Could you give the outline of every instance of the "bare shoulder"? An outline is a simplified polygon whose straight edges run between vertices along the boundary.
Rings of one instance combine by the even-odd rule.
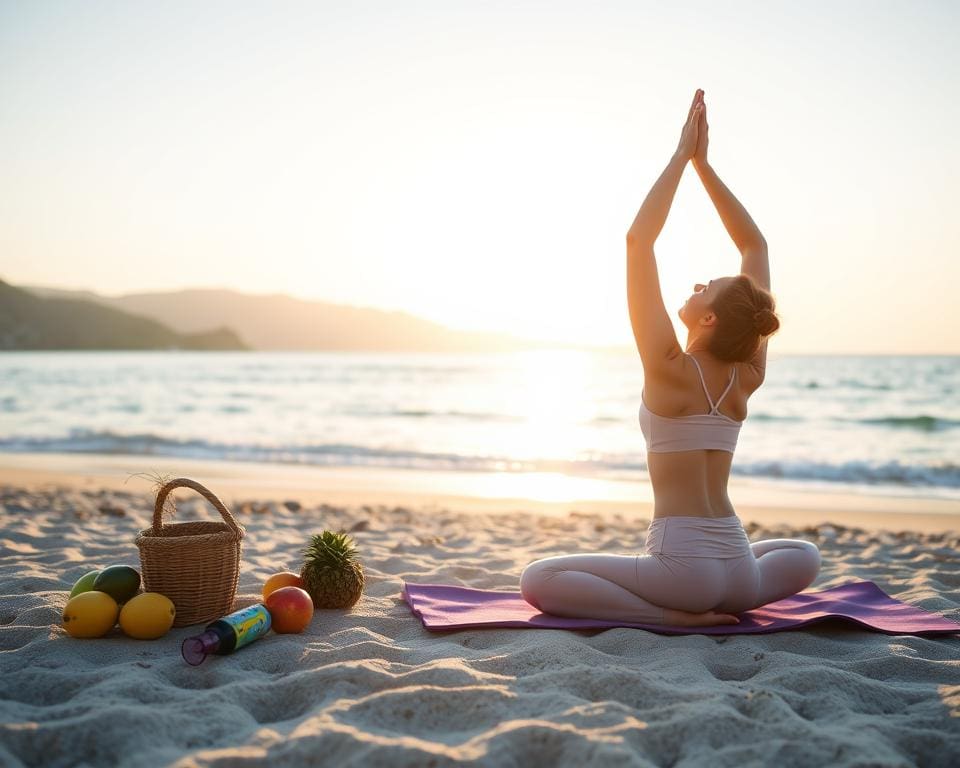
[[[662,384],[673,387],[679,381],[683,380],[688,362],[687,356],[677,343],[669,348],[666,354],[656,356],[643,362],[645,380],[653,384]]]
[[[694,364],[679,346],[665,357],[658,357],[654,363],[644,363],[644,397],[647,404],[654,412],[666,415],[678,415],[690,406],[691,395],[694,390],[691,377],[691,370]]]

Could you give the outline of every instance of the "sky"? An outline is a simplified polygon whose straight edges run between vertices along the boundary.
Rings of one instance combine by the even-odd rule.
[[[459,329],[499,331],[554,341],[634,346],[626,299],[625,235],[645,196],[674,153],[694,92],[705,89],[711,165],[753,217],[769,244],[773,291],[783,326],[769,349],[782,353],[960,353],[960,221],[954,206],[959,175],[960,5],[950,2],[558,2],[289,2],[41,3],[0,1],[0,277],[13,284],[89,289],[106,295],[210,286],[404,311]],[[686,336],[676,314],[698,281],[739,272],[739,255],[692,166],[687,167],[656,249],[665,302],[683,344]]]

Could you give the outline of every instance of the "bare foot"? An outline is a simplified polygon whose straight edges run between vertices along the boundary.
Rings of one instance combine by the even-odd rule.
[[[722,625],[733,625],[739,623],[739,619],[733,615],[709,611],[701,613],[694,613],[664,608],[664,624],[672,626],[693,626],[691,627]]]

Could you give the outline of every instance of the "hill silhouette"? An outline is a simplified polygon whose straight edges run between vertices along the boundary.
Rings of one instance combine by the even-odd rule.
[[[0,280],[0,350],[131,349],[241,350],[247,348],[231,330],[221,327],[190,333],[181,333],[154,319],[138,315],[83,298],[41,297]]]
[[[85,300],[162,321],[180,333],[191,334],[210,327],[229,327],[250,347],[261,350],[298,350],[420,352],[493,352],[551,348],[571,348],[577,345],[553,344],[504,334],[453,330],[407,313],[300,299],[280,294],[260,295],[221,289],[192,289],[164,292],[140,293],[109,297],[90,292],[31,286],[27,289],[45,297],[81,297]]]

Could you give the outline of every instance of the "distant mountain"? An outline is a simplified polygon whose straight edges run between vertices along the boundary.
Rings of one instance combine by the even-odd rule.
[[[513,351],[571,346],[518,338],[507,334],[457,331],[406,313],[303,300],[280,294],[260,295],[215,289],[199,289],[105,297],[94,293],[30,286],[29,290],[40,296],[63,297],[78,295],[106,306],[160,320],[180,333],[193,333],[205,328],[225,326],[235,330],[243,342],[258,350],[312,350],[422,352],[466,352]]]
[[[0,350],[127,349],[241,350],[246,348],[235,333],[223,327],[196,333],[180,333],[153,319],[140,316],[93,301],[79,298],[44,298],[0,280]]]

